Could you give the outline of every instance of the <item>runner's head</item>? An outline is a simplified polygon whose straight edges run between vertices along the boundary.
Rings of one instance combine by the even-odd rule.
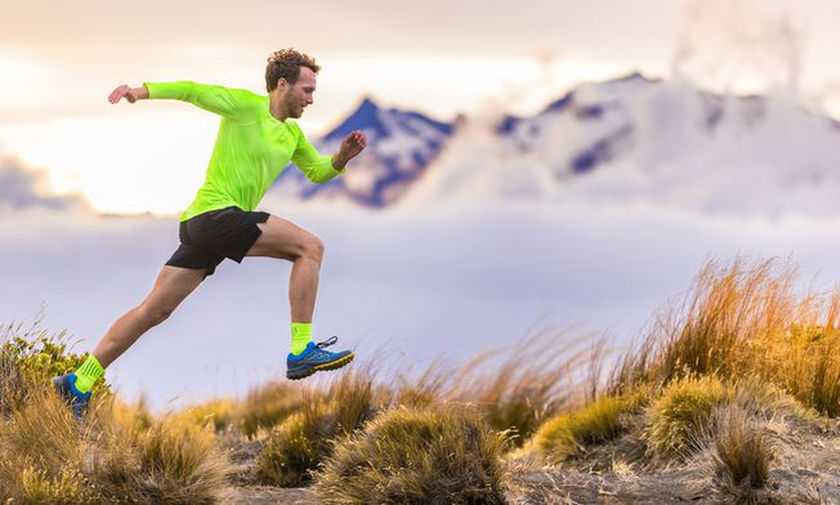
[[[305,107],[313,102],[313,95],[316,85],[316,75],[320,68],[312,57],[290,48],[276,51],[269,57],[266,69],[266,86],[269,93],[276,93],[287,117],[299,118],[302,114]]]

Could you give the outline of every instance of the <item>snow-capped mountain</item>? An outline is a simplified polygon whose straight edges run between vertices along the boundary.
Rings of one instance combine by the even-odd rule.
[[[320,185],[309,182],[299,170],[289,169],[281,174],[272,193],[276,194],[293,195],[307,199],[315,197],[342,197],[367,206],[381,207],[394,202],[402,195],[434,159],[453,132],[452,124],[434,120],[418,113],[382,108],[366,97],[356,110],[339,125],[318,141],[314,142],[321,153],[334,153],[346,135],[357,129],[365,132],[369,145],[353,162],[352,169],[342,176]]]
[[[624,78],[580,86],[530,118],[505,117],[493,123],[479,122],[460,127],[434,164],[403,199],[406,204],[425,204],[459,200],[497,200],[501,198],[637,202],[723,214],[774,216],[784,214],[840,215],[840,128],[837,121],[809,111],[787,96],[720,96],[705,92],[683,80],[651,80],[635,73]]]
[[[344,123],[326,137],[322,146],[337,142],[354,127],[366,130],[374,146],[332,189],[369,205],[386,205],[397,201],[405,205],[423,205],[466,200],[545,199],[647,202],[715,213],[776,215],[784,213],[840,215],[840,127],[836,121],[806,109],[787,96],[721,96],[708,93],[683,80],[653,80],[636,73],[622,78],[579,86],[531,117],[460,117],[454,124],[438,123],[412,113],[382,110],[368,100]],[[297,191],[304,196],[330,191],[304,182]]]

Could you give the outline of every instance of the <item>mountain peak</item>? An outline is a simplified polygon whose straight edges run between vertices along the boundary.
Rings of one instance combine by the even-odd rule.
[[[379,117],[380,108],[370,96],[364,96],[361,102],[355,110],[340,124],[326,135],[324,140],[329,142],[343,137],[355,130],[374,129],[378,129],[380,122]]]

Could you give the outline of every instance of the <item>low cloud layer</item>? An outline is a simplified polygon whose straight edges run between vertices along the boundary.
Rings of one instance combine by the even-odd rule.
[[[386,355],[389,363],[415,367],[441,354],[453,362],[467,359],[480,350],[522,340],[535,325],[573,329],[556,337],[573,339],[583,334],[608,334],[619,347],[640,333],[657,309],[686,290],[703,262],[710,257],[728,260],[741,253],[757,258],[790,257],[801,267],[803,280],[830,287],[840,278],[840,220],[793,218],[776,220],[719,218],[630,203],[611,205],[575,202],[550,206],[503,203],[483,206],[444,206],[376,212],[347,207],[303,206],[268,200],[264,208],[318,234],[327,243],[314,326],[319,339],[338,334],[342,346],[356,348],[361,360]],[[90,350],[115,319],[144,299],[162,265],[177,246],[177,218],[82,216],[41,208],[31,208],[0,219],[0,279],[0,322],[29,321],[45,306],[44,328],[52,331],[69,330],[80,352]],[[129,400],[145,390],[152,405],[159,409],[220,395],[243,396],[250,386],[283,375],[289,337],[288,287],[289,262],[248,258],[239,266],[227,260],[164,324],[152,330],[109,369],[109,378]],[[147,373],[153,363],[157,373]]]
[[[27,165],[15,157],[0,155],[0,213],[11,211],[19,211],[37,208],[67,211],[82,211],[89,210],[89,205],[83,197],[74,195],[66,196],[57,196],[49,193],[46,187],[46,175],[43,171]]]

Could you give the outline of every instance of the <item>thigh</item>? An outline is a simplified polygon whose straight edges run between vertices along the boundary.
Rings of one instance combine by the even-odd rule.
[[[305,252],[307,245],[318,240],[313,234],[289,221],[271,214],[266,222],[257,224],[262,232],[246,255],[251,256],[259,256],[294,260]]]
[[[172,310],[196,288],[204,280],[206,273],[204,269],[193,269],[164,265],[160,271],[151,291],[144,302],[150,306]]]

